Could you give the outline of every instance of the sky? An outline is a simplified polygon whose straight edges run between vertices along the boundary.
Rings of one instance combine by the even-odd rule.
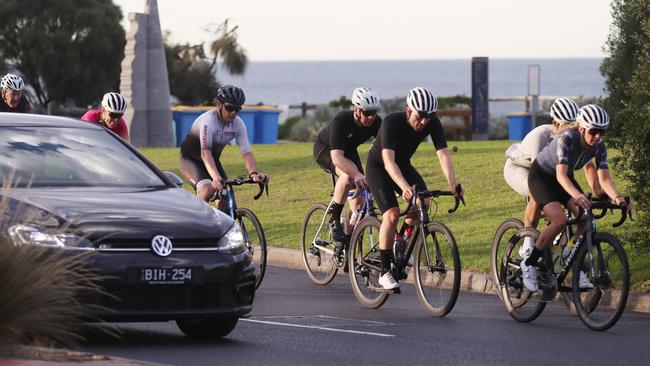
[[[209,24],[218,24],[229,18],[231,24],[239,26],[238,39],[251,61],[370,60],[402,60],[465,59],[477,56],[486,56],[492,58],[601,58],[612,20],[610,0],[349,0],[262,0],[157,0],[162,31],[171,31],[171,41],[181,43],[197,43],[210,40],[212,36],[204,30]],[[125,12],[123,24],[128,32],[128,12],[144,12],[146,0],[112,0]]]

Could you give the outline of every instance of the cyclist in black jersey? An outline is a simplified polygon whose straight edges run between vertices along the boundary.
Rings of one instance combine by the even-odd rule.
[[[437,108],[437,98],[429,91],[421,86],[410,90],[406,100],[407,106],[403,112],[390,113],[384,119],[378,135],[373,144],[368,156],[366,168],[369,185],[374,199],[382,214],[382,222],[379,235],[379,241],[382,275],[379,280],[379,284],[386,289],[394,289],[400,287],[392,275],[390,269],[393,256],[393,239],[399,216],[399,208],[395,193],[399,193],[407,202],[415,194],[411,186],[415,185],[418,191],[427,190],[426,185],[422,177],[410,163],[410,159],[420,144],[427,136],[431,137],[436,150],[438,159],[451,191],[460,196],[464,191],[456,192],[456,177],[440,120],[435,115]],[[410,216],[406,221],[408,225],[415,225],[416,219]],[[422,203],[428,207],[430,199]]]
[[[544,251],[558,234],[566,229],[567,221],[563,206],[569,207],[577,217],[580,208],[589,208],[591,203],[575,180],[573,172],[580,169],[595,158],[598,180],[603,191],[619,205],[627,204],[624,197],[619,194],[615,187],[608,169],[607,152],[603,138],[609,123],[609,117],[606,111],[598,105],[591,104],[581,107],[576,118],[579,125],[578,130],[570,129],[563,132],[542,151],[532,165],[529,173],[528,184],[531,195],[542,209],[549,223],[542,231],[529,256],[520,263],[525,287],[532,292],[538,291],[537,274],[537,264]],[[576,229],[575,238],[579,238],[588,223],[583,221]]]
[[[250,178],[257,182],[268,182],[270,176],[257,171],[256,161],[248,140],[246,128],[243,121],[237,114],[245,101],[245,95],[242,89],[231,85],[226,85],[219,88],[216,99],[215,108],[204,113],[195,120],[181,145],[180,152],[180,164],[183,175],[188,179],[200,198],[207,202],[214,197],[217,192],[224,189],[221,179],[227,179],[227,175],[220,162],[220,157],[224,148],[233,138],[237,142]]]
[[[318,164],[327,171],[338,176],[333,195],[334,204],[332,205],[331,226],[335,241],[343,242],[347,239],[341,225],[340,218],[347,192],[354,187],[367,188],[367,182],[357,148],[371,137],[375,137],[381,124],[381,118],[377,113],[380,108],[380,99],[376,93],[368,88],[361,87],[354,90],[351,99],[353,106],[353,110],[344,110],[335,115],[328,126],[319,133],[313,148],[313,156]],[[350,201],[351,209],[359,210],[362,203],[357,199]]]
[[[2,97],[0,100],[0,112],[31,113],[31,106],[27,98],[23,93],[24,86],[24,82],[21,77],[11,73],[8,73],[2,77],[0,84]]]

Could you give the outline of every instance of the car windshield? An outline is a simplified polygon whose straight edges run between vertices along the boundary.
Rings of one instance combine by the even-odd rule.
[[[166,186],[160,177],[143,161],[123,144],[105,131],[92,129],[49,127],[0,127],[0,174],[4,179],[11,178],[12,184],[18,187],[66,187],[70,186],[93,187],[147,187]]]

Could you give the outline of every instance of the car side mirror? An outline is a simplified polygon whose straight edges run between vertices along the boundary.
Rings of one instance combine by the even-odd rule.
[[[175,173],[168,171],[164,171],[164,173],[168,179],[174,183],[178,188],[181,188],[183,186],[183,182],[180,177],[178,177]]]

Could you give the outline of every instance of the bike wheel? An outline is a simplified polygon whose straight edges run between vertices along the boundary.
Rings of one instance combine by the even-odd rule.
[[[508,218],[501,223],[496,232],[492,241],[491,256],[491,271],[494,285],[497,294],[500,298],[502,293],[498,290],[501,284],[499,273],[503,270],[499,267],[504,253],[507,246],[507,243],[510,237],[525,226],[521,220],[514,218]]]
[[[381,223],[376,217],[366,217],[359,222],[353,231],[350,244],[348,264],[350,267],[349,273],[352,287],[355,295],[361,304],[369,308],[378,308],[385,303],[389,295],[379,284],[378,281],[381,274],[381,264],[379,248],[379,230]]]
[[[235,213],[236,221],[241,227],[245,242],[248,249],[251,253],[253,257],[253,262],[255,266],[257,274],[257,278],[255,284],[256,289],[260,286],[265,274],[267,258],[267,244],[262,226],[259,220],[253,212],[246,208],[236,208]]]
[[[449,313],[454,306],[459,294],[461,275],[461,264],[460,257],[456,242],[452,233],[445,225],[437,222],[430,222],[426,228],[426,235],[421,235],[415,249],[415,282],[418,298],[426,310],[434,316],[442,317]]]
[[[603,331],[612,327],[618,320],[622,314],[626,305],[629,292],[630,282],[629,266],[625,251],[618,238],[608,233],[594,233],[592,240],[593,244],[593,250],[591,254],[585,244],[577,254],[576,262],[573,269],[575,274],[582,269],[593,286],[593,289],[579,289],[579,275],[574,275],[572,283],[575,306],[581,320],[588,328],[598,331]]]
[[[319,249],[316,245],[333,251],[335,248],[328,225],[330,221],[330,214],[327,210],[327,206],[323,204],[314,204],[308,211],[303,222],[301,230],[301,241],[303,261],[308,276],[313,283],[320,285],[325,285],[330,283],[334,278],[338,270],[334,261],[333,255],[324,250]]]
[[[537,318],[543,311],[547,303],[539,300],[540,295],[531,293],[524,287],[520,265],[521,259],[518,253],[520,247],[523,243],[524,237],[529,236],[536,240],[540,234],[537,230],[530,228],[526,228],[519,231],[509,239],[508,244],[503,254],[502,261],[499,265],[500,271],[499,278],[501,297],[510,316],[514,319],[520,322],[530,322]]]

